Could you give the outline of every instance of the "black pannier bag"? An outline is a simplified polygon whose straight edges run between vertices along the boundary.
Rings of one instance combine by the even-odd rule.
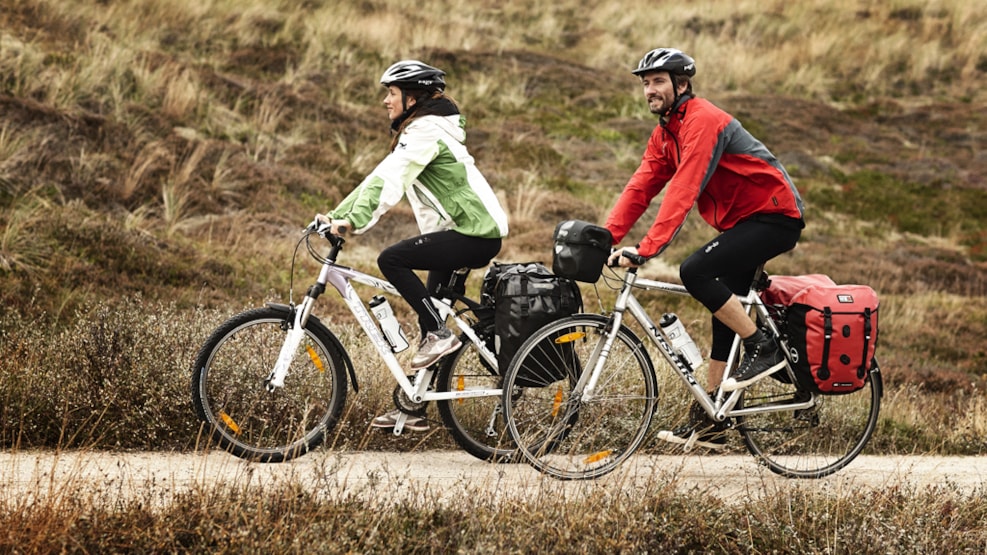
[[[575,281],[551,274],[543,264],[535,262],[522,263],[494,263],[488,270],[481,287],[481,302],[494,305],[495,348],[500,374],[506,372],[513,358],[525,340],[546,324],[578,312],[582,309],[581,293]],[[574,354],[570,345],[557,345],[549,337],[544,344],[537,346],[514,382],[522,387],[542,387],[576,373]]]
[[[600,277],[604,266],[611,252],[613,241],[611,233],[606,228],[580,220],[568,220],[559,223],[555,229],[553,237],[554,242],[552,272],[560,276],[582,282],[595,283]]]

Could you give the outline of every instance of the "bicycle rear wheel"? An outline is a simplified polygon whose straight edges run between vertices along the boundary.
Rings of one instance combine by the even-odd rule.
[[[611,326],[610,320],[601,316],[583,314],[553,322],[540,329],[526,341],[516,355],[504,377],[504,410],[508,429],[522,456],[537,469],[558,479],[590,479],[611,472],[640,446],[650,425],[656,405],[657,385],[652,362],[640,340],[627,327],[620,327],[601,374],[590,396],[584,398],[581,392],[573,390],[582,374],[591,370]]]
[[[445,427],[459,446],[476,458],[497,462],[509,462],[516,451],[504,424],[501,396],[480,396],[437,402],[437,407]],[[444,358],[437,375],[436,388],[438,392],[490,389],[499,389],[501,380],[496,370],[483,360],[477,349],[465,334],[460,337],[463,345],[458,351]]]
[[[883,388],[880,372],[876,363],[864,388],[851,394],[817,396],[815,406],[809,409],[777,411],[737,417],[737,427],[749,451],[771,470],[780,475],[793,478],[819,478],[832,474],[848,465],[865,447],[877,425]],[[767,378],[753,384],[744,391],[737,408],[754,408],[793,402],[801,394],[791,385]]]
[[[345,402],[347,383],[343,357],[338,342],[326,328],[313,317],[307,323],[303,340],[289,369],[284,386],[270,393],[266,388],[266,381],[277,359],[291,322],[291,315],[287,309],[270,306],[244,312],[223,323],[208,339],[198,354],[193,371],[191,387],[194,407],[213,441],[237,457],[259,462],[282,462],[304,454],[323,443],[326,434],[339,420]]]

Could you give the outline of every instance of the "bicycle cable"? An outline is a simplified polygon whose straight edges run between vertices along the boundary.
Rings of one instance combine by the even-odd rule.
[[[293,296],[293,286],[295,266],[298,252],[302,242],[305,241],[309,252],[312,253],[312,248],[309,244],[309,238],[313,232],[306,230],[303,235],[296,244],[292,256],[289,275],[289,305],[294,307]]]

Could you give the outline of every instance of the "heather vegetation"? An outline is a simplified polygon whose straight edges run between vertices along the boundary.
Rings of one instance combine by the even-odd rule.
[[[386,152],[389,135],[376,77],[394,59],[416,57],[448,70],[449,91],[468,115],[468,144],[510,213],[512,230],[500,260],[548,260],[551,231],[564,218],[601,221],[638,160],[654,123],[628,70],[650,47],[681,47],[698,59],[697,92],[731,112],[786,163],[806,201],[808,225],[799,248],[771,263],[771,273],[828,273],[839,282],[867,282],[882,295],[880,353],[886,386],[881,422],[868,453],[987,454],[987,182],[986,131],[987,7],[965,0],[770,2],[708,0],[688,3],[607,1],[407,2],[319,0],[4,0],[0,15],[0,445],[4,449],[93,447],[99,449],[193,450],[199,438],[188,398],[189,364],[210,330],[234,312],[269,301],[287,302],[290,287],[297,299],[314,276],[308,262],[290,266],[300,228],[347,193]],[[257,537],[217,544],[214,502],[231,500],[224,510],[243,520],[292,513],[314,524],[365,509],[277,493],[286,505],[255,515],[253,492],[208,492],[179,500],[164,517],[135,506],[101,508],[85,518],[87,540],[69,551],[114,550],[103,541],[98,523],[118,520],[144,528],[130,539],[147,550],[240,551],[256,547]],[[790,539],[860,531],[822,520],[807,529],[777,527],[779,536],[752,538],[746,510],[679,498],[632,507],[653,535],[629,535],[591,550],[723,549],[709,538],[744,532],[738,543],[782,551],[824,550],[826,543],[801,544]],[[878,506],[895,525],[861,551],[928,550],[984,544],[984,533],[967,530],[982,520],[983,498],[900,491],[852,502]],[[467,506],[474,519],[463,522],[456,509],[425,509],[366,522],[398,530],[430,526],[436,543],[404,543],[407,551],[560,549],[563,544],[459,543],[453,538],[500,535],[511,520]],[[357,367],[363,387],[345,416],[337,449],[452,449],[444,433],[398,439],[366,430],[370,417],[390,405],[390,384],[372,363]],[[376,250],[415,229],[409,210],[397,207],[375,230],[348,243],[344,262],[375,274]],[[646,271],[674,278],[676,265],[712,233],[694,216],[669,251]],[[51,514],[23,507],[0,519],[6,529],[45,530],[58,541]],[[946,515],[927,536],[901,546],[889,530],[913,530],[929,505]],[[701,344],[709,322],[696,304],[679,300],[668,307],[682,315]],[[356,361],[373,360],[344,316],[334,326]],[[664,530],[692,528],[703,522],[692,543],[670,544]],[[851,502],[808,492],[802,502],[827,512],[830,503]],[[159,533],[180,514],[190,519],[183,532]],[[348,550],[381,550],[354,537]],[[757,506],[758,514],[781,515],[783,507]],[[566,505],[564,509],[596,514],[600,507]],[[662,409],[673,415],[685,409],[669,399]]]

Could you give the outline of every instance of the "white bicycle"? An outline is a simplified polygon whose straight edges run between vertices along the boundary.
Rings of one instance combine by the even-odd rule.
[[[321,445],[338,423],[346,402],[348,376],[359,391],[352,360],[336,335],[315,314],[316,301],[329,285],[339,293],[397,384],[393,399],[402,412],[392,433],[401,434],[408,414],[423,415],[427,403],[435,401],[443,423],[459,446],[481,460],[508,461],[515,451],[508,441],[501,414],[501,389],[493,343],[493,308],[456,293],[457,280],[464,280],[470,269],[460,270],[433,301],[441,316],[458,328],[463,347],[410,377],[406,375],[392,347],[350,282],[363,284],[396,296],[397,292],[390,283],[335,262],[345,241],[312,223],[302,237],[310,254],[322,264],[320,274],[300,304],[271,304],[232,316],[214,331],[198,353],[192,373],[191,390],[194,407],[208,434],[218,445],[238,457],[261,462],[281,462],[300,456]],[[330,250],[326,256],[318,254],[310,239],[321,236],[330,242]]]

